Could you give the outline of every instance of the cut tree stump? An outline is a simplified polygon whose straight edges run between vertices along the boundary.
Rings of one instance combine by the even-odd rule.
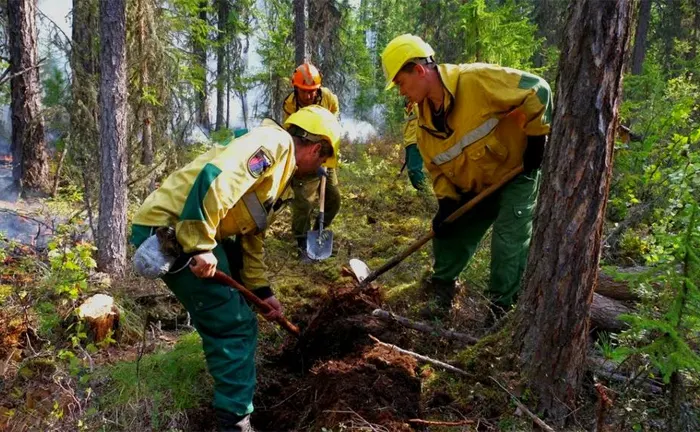
[[[596,293],[594,293],[590,313],[590,328],[599,331],[607,331],[618,332],[628,328],[627,324],[619,319],[619,315],[632,312],[632,309],[621,302]]]
[[[79,307],[77,311],[78,316],[85,324],[85,329],[89,339],[97,343],[103,341],[110,333],[114,334],[118,329],[120,313],[111,296],[103,294],[96,294],[89,298],[83,303]]]

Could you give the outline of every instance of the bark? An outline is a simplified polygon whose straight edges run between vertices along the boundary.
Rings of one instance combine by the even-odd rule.
[[[601,269],[598,276],[598,283],[595,290],[596,293],[612,299],[624,301],[639,301],[639,296],[630,289],[629,282],[625,281],[617,281],[611,276],[605,273]],[[630,268],[626,268],[621,271],[626,274],[632,274],[645,272],[649,269],[645,267],[634,267]]]
[[[646,50],[647,35],[651,12],[651,0],[641,0],[639,8],[639,15],[635,35],[634,48],[632,56],[632,66],[631,71],[633,75],[638,75],[642,73]]]
[[[127,159],[126,150],[127,115],[126,106],[126,0],[111,0],[100,4],[100,38],[101,42],[100,57],[101,68],[100,91],[100,105],[101,109],[100,124],[101,172],[100,204],[97,236],[98,258],[97,262],[99,270],[114,275],[122,275],[126,264]]]
[[[295,51],[295,64],[299,65],[305,62],[306,56],[305,29],[306,30],[305,16],[306,0],[293,0],[294,14],[294,21]]]
[[[37,31],[36,22],[37,0],[7,0],[7,29],[9,36],[10,72],[13,76],[10,80],[11,94],[12,136],[11,149],[13,160],[13,178],[20,186],[32,189],[44,189],[48,187],[49,164],[47,155],[43,119],[41,115],[41,92],[39,83]]]
[[[229,80],[227,70],[227,44],[230,37],[230,29],[228,23],[230,11],[230,7],[229,0],[217,0],[218,10],[217,65],[217,97],[216,124],[215,129],[219,130],[224,127],[224,116],[226,100],[226,84]]]
[[[205,41],[194,40],[193,49],[196,65],[195,67],[199,70],[199,77],[201,80],[201,87],[197,92],[196,99],[197,97],[196,115],[197,123],[208,130],[211,126],[208,109],[209,105],[209,100],[207,80],[207,49]],[[206,0],[200,1],[199,19],[203,22],[207,22],[207,13],[206,9],[208,4]]]
[[[562,423],[573,407],[584,370],[589,324],[589,315],[597,278],[603,224],[611,174],[613,150],[625,53],[628,45],[631,2],[624,0],[589,0],[572,3],[562,44],[562,55],[559,66],[558,92],[550,144],[547,152],[542,185],[537,207],[533,239],[524,280],[524,290],[518,305],[515,321],[514,346],[519,349],[523,371],[539,400],[539,410],[558,424]]]

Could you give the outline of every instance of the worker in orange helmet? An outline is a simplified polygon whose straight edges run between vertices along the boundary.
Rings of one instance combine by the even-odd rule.
[[[306,236],[311,227],[312,214],[320,195],[321,174],[327,176],[324,215],[324,226],[329,226],[339,211],[341,202],[336,170],[338,163],[338,151],[339,143],[335,142],[334,156],[328,159],[319,173],[293,179],[292,187],[294,192],[294,199],[291,205],[292,213],[292,232],[296,240],[300,259],[304,262],[311,262],[306,252]],[[339,110],[338,97],[327,88],[322,86],[322,78],[320,72],[313,64],[306,62],[296,68],[292,76],[293,91],[286,98],[283,105],[283,121],[303,107],[311,105],[320,105],[339,118]]]

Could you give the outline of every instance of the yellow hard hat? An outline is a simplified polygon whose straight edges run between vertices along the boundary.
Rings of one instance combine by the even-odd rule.
[[[283,125],[287,130],[291,125],[295,125],[307,132],[307,136],[303,138],[313,141],[325,140],[331,142],[330,143],[336,151],[342,133],[342,129],[338,120],[330,111],[325,108],[318,105],[310,105],[300,109],[289,116]]]
[[[404,65],[410,60],[418,58],[428,58],[434,56],[435,52],[430,45],[417,36],[409,34],[403,34],[395,38],[388,43],[381,55],[384,74],[387,80],[386,91],[395,85],[393,80]]]

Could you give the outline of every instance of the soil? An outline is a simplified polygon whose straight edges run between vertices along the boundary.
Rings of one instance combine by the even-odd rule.
[[[257,431],[285,431],[320,430],[324,427],[332,428],[343,422],[348,427],[368,427],[372,424],[377,430],[394,431],[411,430],[407,420],[420,416],[421,381],[416,375],[417,363],[413,358],[374,344],[367,335],[371,334],[387,342],[400,344],[405,335],[399,330],[390,330],[369,315],[381,299],[378,291],[370,289],[362,295],[352,293],[352,284],[336,288],[316,306],[295,317],[292,321],[305,323],[300,341],[289,341],[280,354],[258,369],[259,379],[252,422]]]

